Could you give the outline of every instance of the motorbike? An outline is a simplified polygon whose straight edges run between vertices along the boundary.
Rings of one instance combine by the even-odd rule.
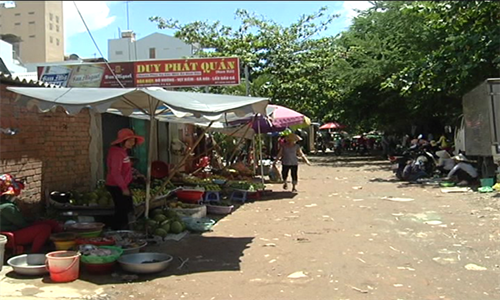
[[[419,169],[420,169],[426,173],[428,177],[432,176],[435,172],[437,163],[435,158],[433,154],[423,149],[416,147],[412,147],[406,150],[399,148],[394,154],[389,156],[389,160],[391,164],[391,168],[396,177],[400,180],[405,180],[404,177],[403,172],[406,166],[409,164],[417,165]]]
[[[26,178],[16,178],[13,176],[9,174],[1,174],[0,177],[0,197],[5,198],[15,197],[21,194],[21,191],[25,188],[25,184]]]
[[[336,140],[335,142],[334,140],[333,147],[333,151],[335,155],[340,156],[342,153],[342,144],[341,140]]]
[[[326,153],[327,146],[326,143],[322,137],[318,136],[316,139],[315,144],[315,148],[317,152],[319,151],[323,151],[321,152]]]

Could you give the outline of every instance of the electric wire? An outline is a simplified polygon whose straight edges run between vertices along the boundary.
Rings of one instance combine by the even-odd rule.
[[[75,1],[72,1],[84,25],[89,35],[95,46],[102,58],[104,58],[104,57],[93,36],[88,26]],[[107,61],[106,59],[105,61],[104,61],[107,67],[115,79],[119,84],[122,88],[126,88],[125,87],[120,80],[119,80]]]

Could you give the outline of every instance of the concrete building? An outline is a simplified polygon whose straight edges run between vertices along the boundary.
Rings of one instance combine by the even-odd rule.
[[[0,34],[4,36],[7,35],[13,35],[19,37],[21,41],[12,42],[15,53],[19,56],[21,63],[28,63],[51,62],[64,60],[64,39],[63,16],[63,6],[62,1],[15,1],[15,7],[0,7]]]
[[[192,57],[195,50],[195,46],[184,43],[182,40],[162,33],[154,33],[140,39],[136,40],[136,35],[132,30],[121,31],[121,39],[108,39],[108,60],[111,62],[117,62],[143,60],[156,59],[176,59],[186,57]]]

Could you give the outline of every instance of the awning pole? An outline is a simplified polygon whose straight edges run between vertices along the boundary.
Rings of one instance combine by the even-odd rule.
[[[252,174],[255,176],[258,165],[257,167],[257,154],[258,156],[256,145],[256,139],[255,134],[252,138],[252,146],[253,158],[252,165],[253,163]]]
[[[192,152],[198,145],[205,136],[205,134],[211,127],[213,123],[213,120],[203,131],[202,133],[192,147],[192,148],[188,149],[188,150],[182,160],[171,170],[167,179],[163,180],[161,187],[153,196],[155,198],[157,197],[159,192],[163,190],[168,182],[172,179],[174,175],[181,167]]]
[[[149,100],[150,108],[150,118],[149,141],[148,151],[147,168],[146,192],[145,209],[145,217],[148,218],[151,197],[150,193],[151,189],[151,166],[153,158],[153,151],[155,136],[155,128],[156,122],[155,113],[158,102],[155,106],[151,96],[148,96]]]
[[[257,120],[258,130],[258,138],[259,136],[258,142],[260,161],[261,177],[261,181],[263,185],[264,183],[264,171],[262,159],[263,159],[262,150],[262,138],[261,133],[260,122],[261,121]]]
[[[229,159],[226,163],[226,164],[222,170],[224,170],[229,166],[229,162],[233,160],[234,157],[238,151],[238,148],[244,139],[247,134],[247,133],[252,126],[252,122],[251,122],[247,124],[247,127],[243,135],[239,140],[236,145],[235,148],[232,153]]]

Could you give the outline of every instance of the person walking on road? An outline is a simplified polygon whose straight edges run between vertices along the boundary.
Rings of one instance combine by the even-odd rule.
[[[311,164],[297,143],[301,139],[295,133],[290,133],[285,136],[285,142],[281,146],[278,153],[276,161],[281,159],[282,163],[282,175],[284,183],[282,187],[286,190],[288,188],[287,181],[289,171],[291,171],[292,183],[292,192],[297,192],[296,187],[298,183],[298,158],[299,156],[304,159],[304,161],[309,165]]]

